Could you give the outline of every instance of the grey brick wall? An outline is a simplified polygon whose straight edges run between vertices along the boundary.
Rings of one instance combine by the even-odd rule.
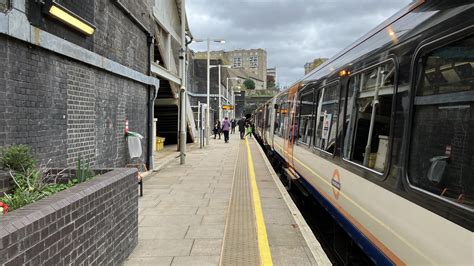
[[[15,144],[26,144],[31,146],[39,161],[51,160],[51,167],[62,167],[74,165],[79,156],[90,160],[91,164],[100,167],[123,167],[128,161],[128,151],[124,134],[125,118],[129,118],[129,129],[145,136],[143,140],[143,158],[146,158],[146,122],[148,91],[146,86],[51,53],[40,48],[28,45],[20,41],[0,35],[0,107],[0,147]]]
[[[93,179],[12,212],[0,219],[0,264],[11,265],[103,265],[120,265],[134,249],[138,241],[138,199],[136,175],[136,169],[118,169],[104,174]]]
[[[69,27],[63,23],[43,13],[42,12],[42,5],[37,1],[27,1],[27,14],[29,19],[33,25],[41,29],[117,62],[145,74],[147,73],[147,42],[145,33],[136,25],[117,7],[114,0],[103,0],[99,1],[89,0],[76,1],[72,0],[58,0],[57,2],[94,25],[96,29],[95,33],[91,36],[87,36]],[[154,21],[151,11],[154,4],[154,0],[142,0],[136,1],[122,0],[121,2],[129,9],[132,14],[142,22],[152,33],[154,29],[153,25]]]
[[[3,195],[3,192],[6,192],[10,190],[11,184],[11,178],[9,172],[0,169],[0,195]]]
[[[94,52],[105,56],[113,60],[138,71],[147,74],[147,64],[148,54],[145,34],[128,18],[117,7],[112,1],[96,1],[95,6],[95,13],[98,14],[95,18],[95,23],[98,28],[93,38],[94,46]],[[150,14],[153,5],[151,0],[141,0],[139,4],[133,1],[122,1],[132,13],[136,17],[152,32],[154,28],[152,26],[153,19]]]
[[[96,96],[94,82],[95,76],[92,70],[79,66],[72,65],[68,67],[67,76],[67,144],[68,166],[73,166],[79,157],[89,162],[94,162],[95,150],[95,143],[96,139],[95,128],[96,115],[95,108]]]

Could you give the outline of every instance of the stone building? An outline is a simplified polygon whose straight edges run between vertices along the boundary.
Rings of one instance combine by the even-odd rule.
[[[275,89],[278,87],[277,80],[277,72],[276,67],[272,67],[274,68],[268,68],[267,70],[267,74],[266,78],[267,82],[267,89]]]
[[[127,120],[130,130],[142,134],[143,159],[152,167],[153,118],[160,106],[160,99],[176,99],[176,84],[180,84],[176,52],[181,42],[175,38],[180,35],[179,0],[142,0],[137,2],[113,0],[94,1],[90,0],[77,1],[63,0],[50,1],[0,0],[0,91],[0,147],[15,144],[26,144],[30,146],[38,159],[45,161],[51,159],[51,166],[74,166],[79,157],[90,162],[93,167],[122,167],[129,161],[127,144],[124,132]],[[74,26],[68,22],[67,16],[76,17],[81,23]],[[66,18],[53,14],[58,10],[67,14]],[[157,57],[164,62],[160,67]],[[167,13],[166,17],[159,15]]]
[[[252,49],[248,50],[238,49],[240,50],[226,51],[211,51],[210,54],[211,59],[221,59],[225,65],[230,65],[232,69],[241,70],[249,73],[249,78],[256,77],[254,81],[263,81],[263,84],[260,86],[255,86],[257,90],[261,89],[263,90],[267,88],[267,84],[266,80],[267,76],[267,55],[265,49]],[[201,59],[207,59],[207,52],[196,52],[196,58]]]
[[[329,59],[327,58],[317,58],[312,61],[313,62],[308,62],[304,64],[304,71],[305,75],[307,74],[319,66],[323,63]]]

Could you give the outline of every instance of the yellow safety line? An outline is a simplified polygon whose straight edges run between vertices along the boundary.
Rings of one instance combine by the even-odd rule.
[[[258,243],[261,265],[265,265],[272,266],[273,264],[267,236],[267,233],[262,210],[259,192],[257,185],[253,162],[249,144],[247,137],[245,140],[247,148],[249,177],[252,190],[252,194],[254,206],[257,229]]]

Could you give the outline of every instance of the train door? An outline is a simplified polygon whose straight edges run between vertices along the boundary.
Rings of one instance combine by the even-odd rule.
[[[295,143],[297,139],[298,129],[298,123],[296,113],[297,115],[297,92],[301,84],[297,83],[289,89],[288,98],[288,119],[286,128],[286,132],[284,140],[285,153],[284,151],[286,161],[288,162],[289,166],[293,168],[294,164],[293,163],[293,150]]]
[[[263,108],[263,119],[262,132],[262,136],[264,145],[267,145],[268,141],[268,133],[267,135],[268,129],[268,121],[269,117],[268,116],[269,105],[270,104],[266,103]]]
[[[269,132],[268,137],[269,139],[268,144],[271,145],[272,148],[274,148],[274,136],[276,129],[275,127],[277,122],[277,118],[276,113],[277,115],[277,110],[278,106],[277,105],[277,101],[276,97],[272,99],[271,103],[269,103],[269,107],[268,108],[270,117],[269,118]]]

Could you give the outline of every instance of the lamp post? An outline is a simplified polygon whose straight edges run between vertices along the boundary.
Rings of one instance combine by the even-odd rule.
[[[232,114],[232,118],[236,119],[235,118],[235,104],[234,93],[232,89],[230,89],[231,100],[232,106],[233,104]],[[240,78],[236,77],[227,77],[226,80],[226,87],[229,92],[229,80],[240,80]]]
[[[207,101],[206,118],[206,129],[205,127],[206,135],[206,145],[209,145],[209,139],[210,123],[209,119],[210,95],[210,43],[211,41],[219,43],[225,43],[225,40],[221,39],[212,39],[212,40],[209,38],[205,39],[195,39],[194,42],[202,42],[206,41],[207,43]]]
[[[180,164],[185,164],[186,152],[186,138],[187,140],[186,131],[186,70],[186,53],[187,49],[186,36],[186,23],[185,0],[181,0],[181,4],[181,56],[180,67],[182,67],[180,71],[181,77],[180,102],[180,116],[181,118],[180,123],[179,134],[180,160]]]
[[[221,90],[221,67],[231,68],[230,67],[232,66],[228,65],[223,65],[219,64],[217,65],[213,65],[209,66],[209,68],[218,67],[218,110],[219,108],[218,117],[219,121],[222,121],[222,113]]]

